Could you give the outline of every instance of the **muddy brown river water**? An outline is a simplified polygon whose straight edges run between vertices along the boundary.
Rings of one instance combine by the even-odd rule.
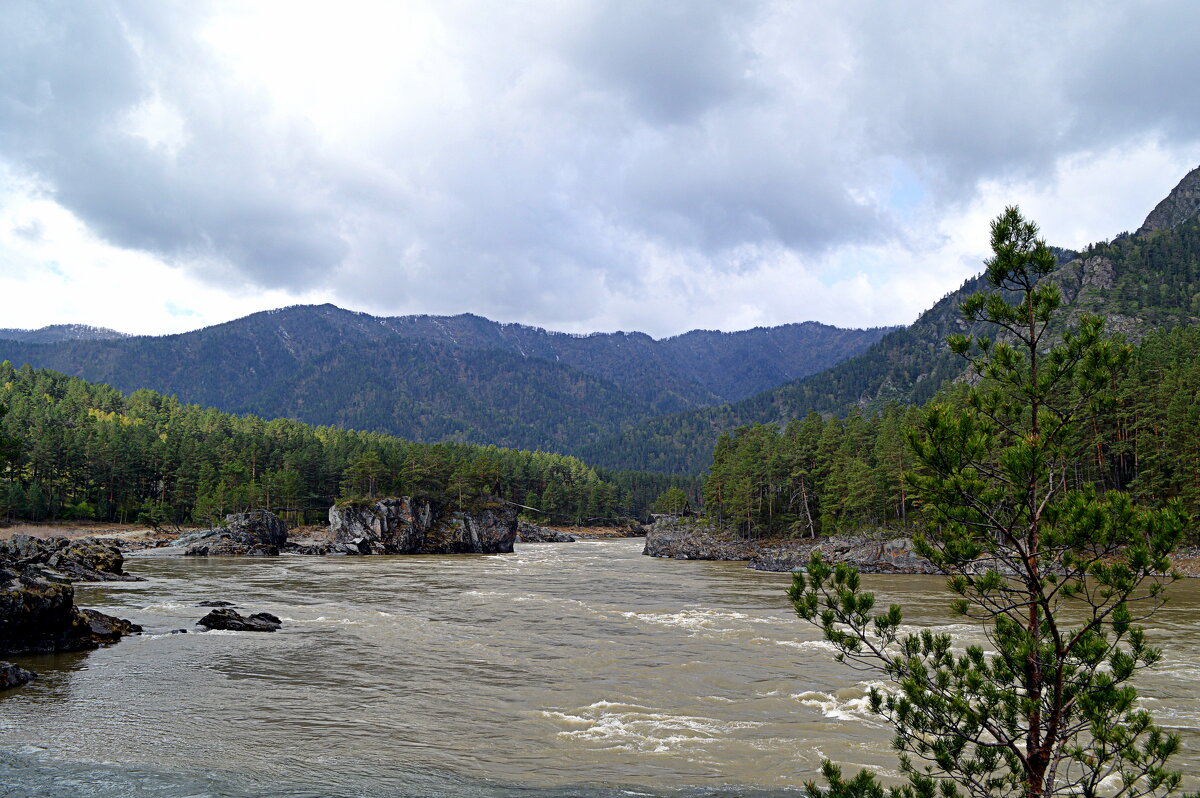
[[[865,712],[863,676],[837,664],[816,631],[794,617],[784,594],[789,576],[751,571],[740,564],[658,560],[641,556],[642,540],[520,545],[513,555],[367,558],[289,556],[272,559],[131,558],[127,567],[149,581],[78,587],[79,603],[140,622],[148,633],[94,653],[18,659],[43,677],[32,685],[0,696],[0,795],[125,796],[462,796],[787,795],[814,776],[822,758],[894,773],[888,731]],[[1183,733],[1184,751],[1175,764],[1200,772],[1200,579],[1174,585],[1170,604],[1154,619],[1152,640],[1165,648],[1166,662],[1137,682],[1160,722]],[[883,601],[904,604],[908,621],[973,637],[970,627],[949,625],[941,578],[882,576],[865,578]],[[193,626],[208,599],[227,599],[250,611],[270,610],[285,621],[275,634],[203,632]]]

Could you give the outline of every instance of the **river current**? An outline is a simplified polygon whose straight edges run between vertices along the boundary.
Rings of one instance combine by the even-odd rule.
[[[77,602],[141,623],[148,633],[96,652],[17,659],[43,676],[37,682],[0,696],[0,796],[480,796],[763,796],[792,794],[816,774],[822,758],[894,774],[888,731],[866,712],[864,676],[836,662],[816,631],[795,617],[784,595],[789,575],[754,572],[737,563],[658,560],[641,556],[641,539],[567,544],[518,544],[515,554],[413,557],[129,558],[126,568],[147,582],[77,586]],[[1184,735],[1180,769],[1200,769],[1200,579],[1173,585],[1170,604],[1154,619],[1151,640],[1165,648],[1166,661],[1136,682],[1160,722]],[[972,638],[973,629],[949,624],[942,579],[930,577],[866,577],[882,603],[902,603],[907,621]],[[194,624],[205,612],[198,601],[232,600],[245,612],[270,611],[285,621],[277,633],[202,632]]]

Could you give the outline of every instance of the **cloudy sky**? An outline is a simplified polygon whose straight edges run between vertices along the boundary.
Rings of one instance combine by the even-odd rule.
[[[0,328],[80,321],[141,334],[183,331],[281,305],[326,302],[378,314],[467,313],[568,331],[643,330],[660,337],[699,327],[729,330],[814,319],[847,327],[906,323],[980,267],[990,219],[1011,202],[1040,222],[1051,243],[1077,247],[1133,228],[1200,158],[1200,3],[767,2],[686,0],[466,2],[29,2],[0,0]]]

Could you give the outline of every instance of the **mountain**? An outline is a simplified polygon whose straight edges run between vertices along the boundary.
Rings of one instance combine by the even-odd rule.
[[[814,373],[856,353],[883,335],[888,330],[845,330],[815,322],[808,322],[729,333],[701,329],[658,341],[641,332],[566,334],[518,324],[501,324],[470,314],[449,317],[411,316],[380,319],[382,324],[405,338],[426,340],[468,349],[502,351],[528,358],[559,362],[620,385],[661,412],[739,400],[785,382]]]
[[[127,334],[110,329],[79,324],[59,324],[46,326],[35,330],[0,328],[0,339],[32,343],[55,343],[64,341],[87,340],[106,340],[128,338]]]
[[[707,467],[719,433],[750,423],[784,423],[813,411],[844,414],[850,407],[877,408],[890,401],[912,404],[928,401],[946,381],[962,376],[965,365],[944,345],[947,334],[972,331],[959,315],[959,305],[969,295],[989,287],[981,274],[941,299],[910,326],[887,334],[864,352],[819,373],[768,390],[738,402],[650,419],[575,452],[592,464],[612,468],[641,468],[672,473],[695,473]],[[1056,249],[1060,265],[1052,277],[1061,286],[1069,322],[1085,311],[1106,317],[1108,328],[1136,341],[1152,330],[1200,323],[1200,168],[1194,170],[1152,211],[1139,231],[1088,247],[1083,253]]]
[[[284,308],[179,335],[33,343],[0,339],[0,358],[110,384],[126,392],[148,388],[222,410],[390,433],[420,441],[454,440],[569,452],[651,416],[732,401],[798,376],[809,375],[865,349],[888,330],[845,330],[809,322],[733,333],[698,331],[659,341],[640,333],[571,335],[518,325],[496,323],[474,315],[378,317],[325,305]]]

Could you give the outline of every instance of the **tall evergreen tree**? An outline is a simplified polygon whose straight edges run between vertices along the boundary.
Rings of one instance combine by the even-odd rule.
[[[1129,350],[1104,337],[1100,318],[1086,317],[1055,341],[1052,322],[1062,298],[1054,282],[1042,279],[1054,268],[1054,256],[1016,208],[1008,208],[992,225],[993,258],[987,262],[987,278],[997,292],[973,295],[962,304],[964,317],[999,329],[999,340],[952,335],[950,349],[968,360],[979,380],[962,409],[933,404],[913,442],[919,473],[909,476],[914,489],[934,516],[930,534],[917,537],[917,549],[949,576],[953,612],[981,624],[989,644],[956,651],[950,634],[901,634],[901,607],[874,613],[874,595],[862,590],[857,572],[843,564],[833,568],[814,554],[807,575],[797,574],[789,594],[800,616],[819,625],[842,659],[877,669],[894,682],[894,691],[871,690],[870,707],[891,721],[907,785],[890,790],[893,796],[1116,796],[1168,795],[1179,787],[1181,775],[1166,768],[1179,740],[1155,725],[1149,713],[1138,707],[1131,677],[1160,658],[1138,624],[1163,602],[1162,586],[1172,579],[1168,556],[1180,538],[1184,519],[1176,505],[1150,511],[1136,506],[1125,493],[1070,487],[1066,466],[1072,459],[1073,430],[1110,404],[1109,389]],[[833,795],[882,793],[868,774],[849,782],[826,766]]]

